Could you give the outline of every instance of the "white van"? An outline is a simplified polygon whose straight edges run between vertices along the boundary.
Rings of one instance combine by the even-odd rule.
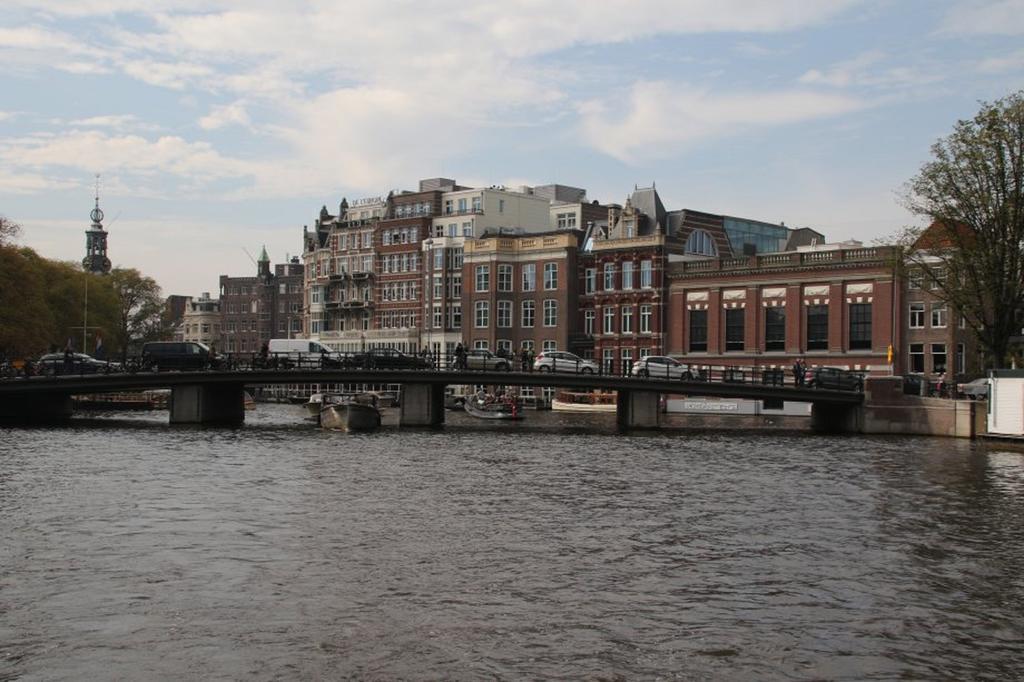
[[[271,360],[287,361],[296,366],[320,366],[325,359],[332,364],[340,365],[345,357],[340,353],[329,348],[314,340],[292,338],[294,339],[270,339],[268,349]]]

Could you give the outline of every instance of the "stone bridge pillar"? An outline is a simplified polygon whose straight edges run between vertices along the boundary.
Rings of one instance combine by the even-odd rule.
[[[413,384],[407,383],[402,386],[399,411],[399,426],[436,426],[444,423],[444,399],[445,389],[444,385],[426,384]]]
[[[657,428],[660,423],[660,393],[652,391],[619,390],[617,394],[617,424],[623,428]]]
[[[193,424],[215,424],[235,426],[240,425],[244,422],[244,386],[240,384],[217,384],[211,385],[197,384],[176,387],[172,388],[170,404],[170,423]]]

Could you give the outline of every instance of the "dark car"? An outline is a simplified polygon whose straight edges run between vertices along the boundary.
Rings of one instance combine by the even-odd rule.
[[[216,369],[220,367],[222,361],[205,344],[194,342],[150,342],[143,345],[140,361],[141,369],[146,370],[162,371],[173,370],[191,370]]]
[[[811,387],[836,390],[859,391],[863,390],[863,376],[858,373],[832,367],[819,367],[812,370],[807,385]]]
[[[61,352],[47,354],[41,357],[36,363],[35,369],[36,373],[44,375],[106,373],[120,371],[120,364],[97,359],[83,353],[73,353],[66,361],[65,354]]]
[[[361,363],[364,368],[373,369],[424,369],[430,367],[430,361],[421,357],[404,353],[395,349],[387,348],[373,348],[361,355]]]

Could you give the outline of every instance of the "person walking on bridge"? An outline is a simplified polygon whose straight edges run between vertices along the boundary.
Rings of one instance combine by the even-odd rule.
[[[804,363],[803,359],[798,357],[795,361],[792,369],[794,377],[794,386],[802,386],[805,384],[806,366]]]

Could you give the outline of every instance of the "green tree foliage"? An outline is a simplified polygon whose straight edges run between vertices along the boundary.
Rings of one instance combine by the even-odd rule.
[[[1000,367],[1007,361],[1011,336],[1019,333],[1024,302],[1024,90],[992,103],[983,103],[974,119],[958,121],[951,134],[932,145],[932,158],[907,185],[904,202],[915,213],[930,220],[927,228],[909,229],[902,237],[907,248],[907,266],[919,271],[937,295],[964,317],[993,366]]]
[[[44,259],[31,249],[0,245],[0,355],[13,359],[36,357],[54,347],[61,348],[70,340],[75,350],[94,354],[97,339],[101,338],[108,357],[127,356],[130,344],[165,336],[164,328],[160,322],[163,309],[159,285],[136,270],[116,270],[107,276],[84,273],[78,264]],[[83,326],[87,327],[83,343]]]
[[[111,270],[109,280],[116,300],[117,321],[115,335],[122,359],[128,358],[129,349],[147,341],[161,338],[165,335],[161,316],[164,309],[164,304],[159,285],[151,278],[142,275],[137,269],[118,269]]]

